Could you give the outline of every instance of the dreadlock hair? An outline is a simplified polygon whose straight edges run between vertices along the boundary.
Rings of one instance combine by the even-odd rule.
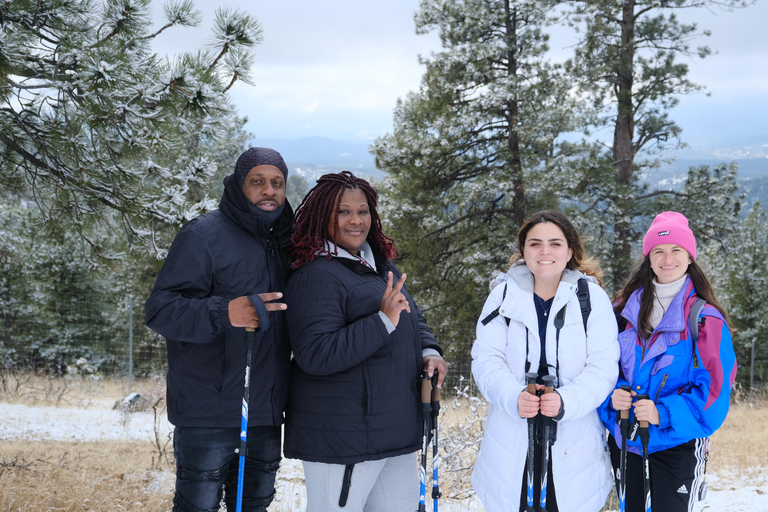
[[[297,210],[295,218],[295,230],[292,236],[294,260],[292,266],[295,270],[319,257],[316,253],[324,248],[324,241],[329,240],[333,245],[333,253],[337,252],[338,247],[336,241],[338,225],[338,205],[345,189],[361,189],[366,196],[371,216],[371,227],[366,240],[374,252],[389,260],[396,256],[393,239],[383,234],[381,221],[377,209],[378,194],[372,186],[365,180],[357,177],[347,170],[342,172],[323,175],[303,199]],[[330,218],[334,219],[334,233],[326,232]],[[327,259],[331,260],[331,254],[327,254]]]
[[[617,292],[614,298],[614,314],[619,318],[630,296],[639,288],[643,288],[640,299],[640,307],[637,320],[639,325],[635,326],[642,339],[648,339],[653,331],[650,320],[652,314],[655,297],[654,278],[656,277],[651,266],[650,255],[646,255],[642,261],[634,269],[623,288]],[[723,316],[727,324],[731,323],[725,310],[716,298],[714,290],[701,267],[693,259],[688,266],[687,273],[693,284],[697,296],[703,299],[710,305],[716,308]]]

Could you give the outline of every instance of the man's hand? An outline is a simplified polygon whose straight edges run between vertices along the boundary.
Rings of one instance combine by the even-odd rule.
[[[242,296],[230,301],[228,309],[229,320],[233,327],[259,328],[259,322],[258,314],[247,296]],[[257,294],[265,304],[267,311],[276,311],[288,309],[286,303],[272,302],[273,301],[282,298],[283,294],[280,292]]]
[[[448,364],[440,355],[428,355],[423,358],[424,368],[427,372],[430,378],[433,376],[435,370],[438,370],[438,376],[437,387],[441,388],[444,379],[447,374],[448,368]]]

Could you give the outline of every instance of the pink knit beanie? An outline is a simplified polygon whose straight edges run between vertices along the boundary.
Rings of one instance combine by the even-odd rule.
[[[647,256],[650,251],[657,245],[670,243],[683,247],[695,261],[696,257],[696,240],[689,226],[688,219],[683,215],[676,212],[669,211],[658,214],[653,221],[649,229],[643,238],[643,255]]]

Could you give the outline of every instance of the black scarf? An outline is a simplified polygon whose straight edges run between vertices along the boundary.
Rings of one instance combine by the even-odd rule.
[[[291,244],[291,237],[294,227],[293,220],[294,216],[292,208],[286,198],[282,211],[277,219],[273,219],[269,212],[263,212],[257,208],[249,208],[251,204],[237,184],[233,174],[224,178],[224,191],[219,206],[220,211],[243,229],[255,236],[267,239],[268,249],[272,251],[276,250],[277,259],[283,277],[287,279],[290,268],[290,261],[287,252]]]

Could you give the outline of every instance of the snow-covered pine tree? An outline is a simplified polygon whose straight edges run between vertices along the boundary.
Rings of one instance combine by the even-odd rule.
[[[4,276],[1,280],[3,366],[38,364],[61,368],[79,353],[98,363],[107,347],[118,365],[128,363],[115,355],[115,346],[127,348],[128,295],[136,297],[134,342],[138,361],[145,351],[149,358],[163,343],[142,327],[141,300],[148,295],[162,257],[182,223],[216,206],[221,192],[221,181],[249,139],[226,94],[236,81],[250,83],[251,49],[261,41],[261,29],[252,17],[237,11],[217,10],[211,41],[203,48],[170,58],[155,55],[152,43],[172,33],[175,26],[196,26],[202,19],[190,1],[175,2],[164,7],[165,23],[152,29],[149,0],[56,0],[43,2],[14,0],[0,4],[0,175],[5,183],[0,244]]]
[[[170,58],[153,53],[152,42],[176,26],[196,26],[202,17],[189,0],[171,3],[164,7],[165,23],[160,27],[151,27],[150,0],[11,0],[0,4],[0,176],[8,189],[34,198],[49,227],[78,230],[91,252],[110,258],[118,256],[101,242],[105,228],[124,227],[130,246],[148,244],[160,252],[168,245],[156,242],[157,225],[170,224],[176,226],[216,204],[194,189],[206,189],[216,168],[213,156],[201,153],[192,159],[180,158],[195,140],[223,141],[224,127],[234,122],[234,111],[226,92],[236,81],[250,82],[251,50],[261,39],[261,29],[254,19],[243,12],[218,9],[210,45]]]
[[[633,243],[640,238],[650,220],[644,214],[649,210],[640,203],[648,192],[638,188],[638,172],[653,162],[638,160],[643,151],[663,149],[672,146],[680,147],[681,128],[669,117],[669,111],[679,102],[679,96],[702,89],[688,79],[688,66],[679,57],[705,57],[712,52],[705,46],[693,48],[691,44],[698,38],[710,34],[699,29],[696,24],[683,22],[676,16],[680,10],[711,7],[734,8],[748,5],[744,0],[592,0],[570,1],[573,8],[570,22],[581,33],[574,57],[568,64],[568,69],[580,78],[581,90],[593,98],[593,105],[602,115],[595,127],[607,127],[612,139],[604,142],[607,151],[603,154],[601,167],[612,166],[614,184],[606,186],[611,195],[595,199],[611,217],[608,221],[609,227],[604,233],[612,250],[606,263],[609,282],[615,290],[622,286],[631,268]]]
[[[399,257],[409,276],[407,285],[423,305],[430,324],[448,340],[456,340],[454,348],[466,356],[489,281],[505,264],[513,249],[515,233],[529,211],[557,202],[557,192],[539,187],[541,175],[558,172],[561,161],[574,146],[559,143],[556,137],[577,127],[579,109],[559,68],[546,60],[548,36],[545,31],[553,14],[547,2],[499,0],[423,0],[415,19],[418,32],[438,31],[443,49],[421,60],[427,67],[419,90],[397,103],[393,133],[379,139],[373,144],[378,166],[390,175],[383,190],[382,208],[388,231],[396,241]]]
[[[708,245],[704,254],[707,267],[719,297],[726,307],[732,323],[732,334],[739,368],[737,379],[744,389],[749,389],[752,372],[755,387],[763,387],[768,379],[768,215],[760,203],[756,201],[743,221],[729,227],[731,231],[723,240]]]
[[[0,264],[2,268],[0,279],[0,372],[28,368],[61,371],[81,357],[86,359],[92,365],[98,366],[110,359],[103,349],[108,342],[126,331],[113,329],[115,303],[121,299],[114,294],[110,275],[96,275],[82,252],[83,246],[76,231],[53,231],[47,236],[39,236],[40,213],[36,206],[29,201],[5,197],[0,203]]]
[[[164,339],[144,326],[142,303],[150,292],[162,261],[158,259],[169,246],[179,228],[174,224],[155,222],[153,232],[157,247],[136,247],[132,251],[124,232],[104,226],[94,226],[89,234],[121,257],[107,261],[99,260],[96,266],[89,258],[89,248],[77,231],[65,223],[42,234],[43,214],[31,199],[11,193],[2,193],[0,197],[0,346],[0,368],[9,371],[31,368],[55,373],[68,370],[81,357],[87,359],[89,365],[103,372],[126,372],[128,363],[129,297],[133,296],[133,319],[134,373],[138,375],[160,370],[165,363]],[[222,177],[231,172],[233,163],[250,137],[243,129],[244,119],[232,118],[230,122],[220,127],[227,134],[223,142],[214,141],[190,132],[187,147],[164,156],[179,169],[188,169],[205,160],[213,180],[192,182],[187,196],[195,203],[205,196],[220,197]]]

